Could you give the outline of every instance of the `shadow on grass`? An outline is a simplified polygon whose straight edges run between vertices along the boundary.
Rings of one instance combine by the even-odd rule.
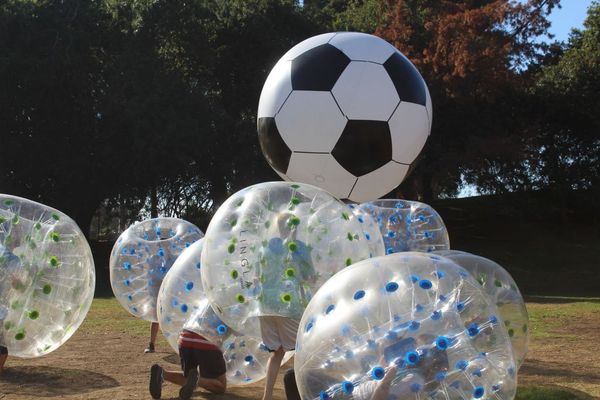
[[[180,365],[180,358],[178,354],[176,354],[172,353],[164,357],[163,358],[164,361],[171,364]]]
[[[8,367],[0,378],[0,393],[5,394],[16,394],[37,397],[55,397],[89,393],[98,390],[111,388],[119,386],[118,382],[109,376],[89,371],[76,369],[67,369],[54,367],[40,366],[30,366],[28,367]]]
[[[556,363],[550,364],[534,359],[527,359],[526,361],[519,370],[519,374],[532,376],[533,375],[551,377],[569,378],[570,381],[594,382],[595,381],[600,384],[600,374],[588,373],[578,370],[574,370],[565,364]]]
[[[515,400],[593,400],[593,397],[583,392],[577,390],[551,385],[545,385],[543,386],[529,386],[519,387]]]

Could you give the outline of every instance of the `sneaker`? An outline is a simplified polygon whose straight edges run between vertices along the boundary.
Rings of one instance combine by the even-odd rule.
[[[149,343],[148,347],[144,350],[144,353],[154,353],[155,351],[155,347],[153,343]]]
[[[156,364],[151,367],[150,375],[150,379],[149,390],[151,395],[153,399],[160,399],[162,392],[162,385],[164,381],[163,376],[163,368]]]
[[[179,395],[180,400],[186,400],[190,399],[193,393],[197,386],[198,382],[199,375],[197,369],[192,369],[194,370],[189,371],[186,383],[180,390]]]

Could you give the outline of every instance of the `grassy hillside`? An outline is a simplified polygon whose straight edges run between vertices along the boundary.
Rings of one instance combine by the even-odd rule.
[[[510,272],[525,295],[584,296],[600,297],[600,213],[598,209],[600,201],[586,193],[573,193],[567,198],[554,198],[551,194],[538,193],[518,193],[499,196],[485,196],[437,201],[431,204],[440,214],[446,223],[453,249],[468,251],[495,260]],[[108,277],[108,262],[112,243],[96,242],[92,243],[98,274],[97,294],[103,296],[112,294]]]
[[[500,196],[486,196],[438,201],[432,204],[445,221],[448,229],[452,248],[467,251],[493,259],[507,269],[513,276],[523,293],[527,295],[582,296],[600,296],[600,221],[599,202],[588,194],[576,193],[565,199],[556,199],[546,193],[519,193]]]

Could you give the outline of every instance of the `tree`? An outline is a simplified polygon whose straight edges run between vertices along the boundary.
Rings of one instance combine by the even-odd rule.
[[[553,64],[541,66],[535,75],[536,83],[531,92],[532,97],[538,106],[537,110],[540,117],[531,129],[534,140],[530,143],[532,156],[538,159],[538,175],[544,177],[539,186],[558,191],[562,199],[568,191],[576,189],[594,189],[599,193],[600,177],[600,106],[597,100],[600,89],[600,4],[594,1],[588,10],[588,14],[583,30],[574,30],[563,52],[555,60]]]
[[[198,0],[186,2],[148,1],[22,1],[12,0],[0,5],[0,137],[7,154],[0,159],[0,187],[3,191],[38,200],[60,209],[75,218],[86,233],[93,214],[101,205],[108,216],[125,214],[111,208],[125,205],[138,209],[127,212],[127,218],[146,211],[195,216],[203,219],[232,192],[244,186],[275,177],[261,155],[256,138],[255,114],[262,83],[280,55],[298,41],[317,32],[318,28],[295,1],[239,0],[220,1]]]
[[[510,181],[522,175],[518,167],[523,158],[524,138],[520,134],[519,121],[513,118],[525,100],[523,89],[528,85],[519,71],[545,47],[532,39],[546,32],[549,24],[546,18],[558,0],[532,0],[525,2],[510,2],[505,0],[469,1],[400,0],[387,2],[390,11],[387,23],[379,27],[376,33],[391,42],[413,61],[424,77],[430,89],[434,107],[434,119],[432,133],[413,173],[401,187],[402,192],[429,200],[441,194],[454,195],[463,179],[472,182],[485,175],[492,180],[501,170],[503,181],[496,181],[495,190],[510,190]]]
[[[106,85],[103,75],[107,65],[106,53],[121,40],[121,33],[115,30],[110,17],[102,8],[100,2],[56,1],[22,2],[24,1],[5,1],[0,7],[0,134],[3,152],[0,162],[0,186],[2,191],[34,199],[60,209],[75,218],[85,233],[97,205],[109,193],[117,189],[118,181],[113,162],[123,156],[114,145],[120,141],[112,132],[102,132],[100,122],[102,113],[101,104]]]

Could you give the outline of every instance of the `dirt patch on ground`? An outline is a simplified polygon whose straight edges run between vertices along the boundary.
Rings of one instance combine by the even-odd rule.
[[[81,399],[149,399],[148,386],[148,372],[151,365],[157,363],[174,370],[179,368],[177,358],[163,340],[159,341],[156,354],[142,354],[148,338],[140,333],[139,326],[136,330],[123,329],[118,320],[129,321],[130,317],[116,308],[110,320],[115,321],[114,329],[103,322],[101,314],[106,311],[93,308],[84,324],[68,343],[50,355],[42,358],[29,360],[9,359],[8,368],[4,376],[0,378],[0,400],[50,398]],[[551,325],[550,329],[532,333],[529,355],[519,374],[520,386],[553,385],[577,390],[590,396],[600,398],[600,308],[588,309],[574,315],[567,313],[555,317],[552,313],[565,306],[560,304],[548,304],[530,303],[528,306],[532,315],[541,315],[538,326]],[[203,399],[227,399],[240,400],[259,399],[262,394],[262,383],[231,388],[225,396],[210,395],[199,390],[194,398]],[[179,389],[172,385],[165,385],[163,392],[163,399],[177,399]],[[281,400],[285,399],[280,376],[275,392],[275,399]]]

